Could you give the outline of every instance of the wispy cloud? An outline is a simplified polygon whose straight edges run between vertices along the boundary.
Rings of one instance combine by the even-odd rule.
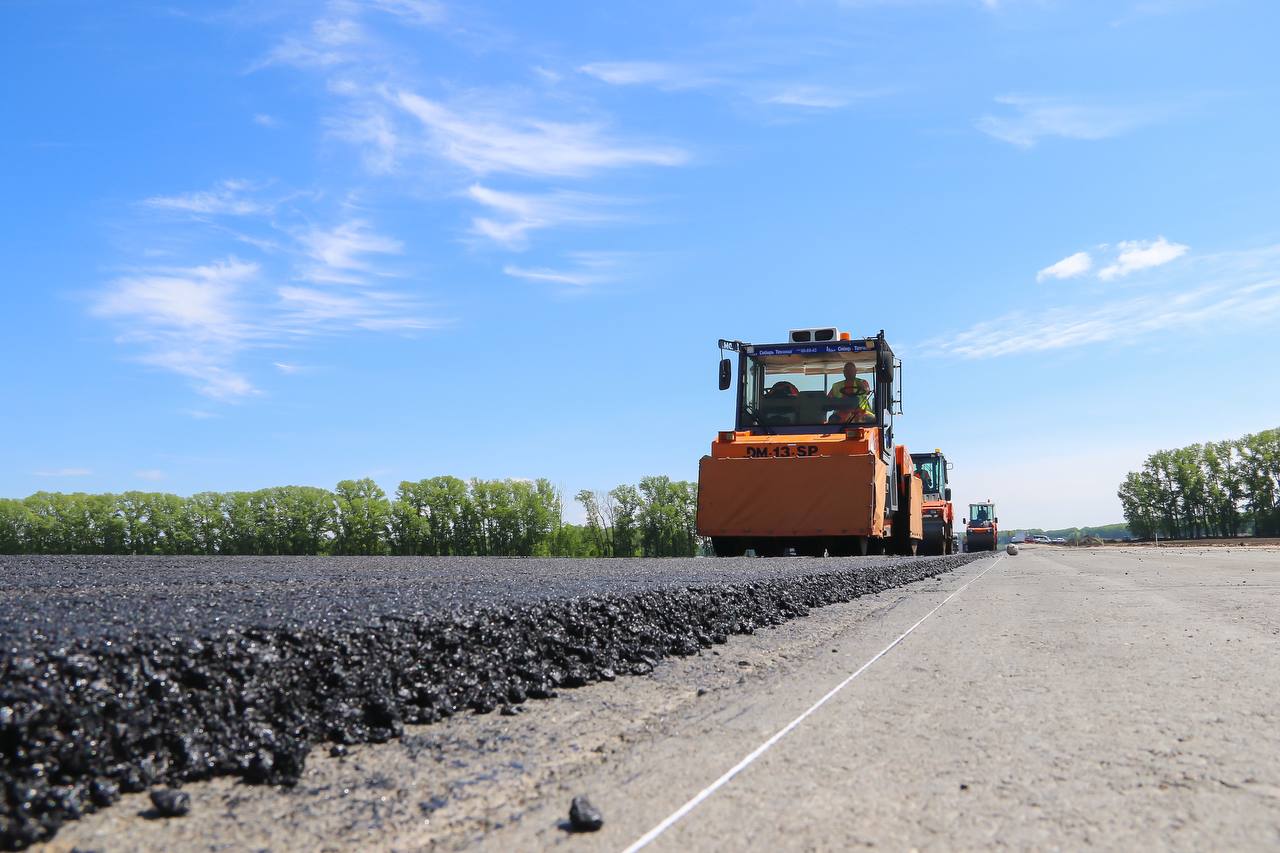
[[[1123,105],[1092,103],[1058,98],[1011,95],[996,98],[997,103],[1009,108],[1009,113],[1001,115],[989,114],[982,116],[977,123],[979,130],[999,140],[1021,147],[1029,148],[1046,138],[1054,137],[1077,140],[1095,141],[1111,138],[1166,117],[1173,110],[1163,105]]]
[[[377,52],[380,41],[368,25],[371,19],[380,15],[388,16],[399,23],[415,26],[436,26],[448,19],[445,4],[426,0],[330,0],[319,7],[319,14],[307,26],[289,33],[279,40],[268,53],[251,66],[251,71],[277,65],[324,70],[349,63],[357,63]]]
[[[353,219],[331,228],[314,228],[301,235],[301,241],[307,254],[315,263],[308,266],[303,276],[312,281],[357,284],[365,282],[363,275],[373,269],[369,255],[401,254],[404,246],[400,241],[375,232],[366,220]]]
[[[1047,279],[1069,279],[1084,275],[1093,267],[1092,258],[1088,252],[1082,251],[1071,255],[1037,272],[1036,281],[1043,281]]]
[[[368,8],[392,15],[407,23],[423,26],[435,26],[447,20],[447,9],[444,3],[427,0],[364,0],[363,5]]]
[[[272,242],[263,263],[229,257],[213,263],[187,267],[156,267],[133,272],[113,280],[92,299],[91,312],[120,326],[118,341],[138,350],[137,361],[186,377],[200,394],[222,401],[234,401],[261,393],[243,364],[247,351],[291,346],[305,339],[354,332],[400,332],[432,328],[439,323],[424,317],[421,304],[412,293],[386,285],[398,277],[375,265],[377,257],[401,253],[402,242],[380,233],[365,219],[349,219],[331,227],[312,227],[297,231],[273,224],[279,242]],[[277,369],[288,373],[289,362],[275,361]]]
[[[91,469],[78,467],[65,467],[52,469],[38,470],[32,473],[38,477],[80,477],[92,475],[93,471]]]
[[[720,82],[718,78],[697,67],[666,62],[648,61],[613,61],[588,63],[579,67],[577,71],[609,84],[622,86],[649,85],[664,89],[700,88]]]
[[[228,344],[243,340],[250,334],[235,303],[239,289],[260,273],[259,265],[231,258],[212,264],[186,268],[167,268],[119,278],[96,301],[93,312],[101,316],[127,319],[135,330],[130,336],[154,339],[172,338],[177,341]]]
[[[211,190],[193,192],[171,196],[155,196],[145,199],[143,204],[152,208],[202,215],[248,216],[270,212],[272,206],[248,196],[247,191],[253,190],[253,185],[243,180],[224,180]]]
[[[619,221],[620,216],[616,210],[619,201],[589,194],[563,191],[541,194],[514,193],[496,190],[474,183],[467,191],[467,197],[493,211],[494,215],[473,217],[472,232],[512,250],[527,247],[529,233],[535,230],[567,225],[588,225]]]
[[[141,469],[134,472],[136,478],[152,482],[157,482],[166,479],[167,475],[163,470],[157,469]]]
[[[689,161],[689,154],[676,146],[655,144],[648,145],[627,143],[612,137],[601,123],[590,122],[570,123],[477,110],[456,110],[412,92],[400,90],[392,94],[392,101],[419,122],[426,134],[426,142],[434,153],[477,174],[508,173],[532,176],[570,177],[587,176],[604,170],[646,165],[657,166],[679,166]]]
[[[895,90],[888,88],[857,88],[846,85],[778,81],[779,71],[771,67],[764,73],[752,63],[739,62],[733,65],[714,66],[656,61],[592,62],[578,67],[579,72],[615,86],[649,86],[666,91],[701,89],[725,89],[740,98],[763,105],[820,110],[842,109],[859,100],[884,96]]]
[[[1134,272],[1167,264],[1183,256],[1190,249],[1187,245],[1169,242],[1161,235],[1155,241],[1123,241],[1118,244],[1119,252],[1114,262],[1099,271],[1099,279],[1110,280],[1128,275]]]
[[[622,254],[610,252],[576,252],[567,254],[568,266],[559,268],[506,265],[502,270],[508,276],[534,282],[564,285],[574,289],[582,289],[619,280]]]
[[[282,327],[300,335],[330,334],[345,329],[359,329],[369,331],[409,331],[437,328],[441,323],[418,316],[418,307],[415,301],[403,295],[388,291],[367,289],[336,291],[330,288],[322,289],[288,285],[276,289],[283,313],[279,322]]]
[[[391,116],[387,115],[384,104],[358,100],[345,114],[329,119],[327,123],[335,137],[345,140],[360,149],[364,167],[371,173],[379,175],[393,174],[398,170],[404,148],[400,132]]]
[[[1129,344],[1177,331],[1202,331],[1217,324],[1275,323],[1280,317],[1280,245],[1258,251],[1226,253],[1202,257],[1176,279],[1159,282],[1142,294],[1099,302],[1095,301],[1033,311],[1017,310],[930,343],[928,353],[976,359],[1040,352],[1118,341]]]
[[[258,113],[253,116],[254,123],[260,126],[270,128],[278,127],[280,123],[278,119],[269,114],[263,113]]]
[[[252,66],[250,70],[256,70],[274,65],[285,65],[306,68],[327,68],[355,60],[358,56],[357,47],[367,42],[368,36],[363,26],[355,16],[341,14],[346,4],[329,4],[330,11],[339,14],[328,14],[314,21],[306,31],[286,36],[261,59]]]
[[[883,96],[891,90],[885,89],[854,90],[812,85],[793,85],[782,89],[762,99],[764,103],[805,108],[830,110],[843,108],[858,100]]]

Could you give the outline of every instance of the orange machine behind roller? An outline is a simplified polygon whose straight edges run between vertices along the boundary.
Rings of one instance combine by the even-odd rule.
[[[921,478],[924,501],[923,509],[924,539],[920,550],[922,554],[933,555],[951,554],[954,550],[954,508],[951,502],[952,491],[948,482],[951,466],[939,448],[930,453],[912,453],[911,458],[917,474]]]
[[[921,481],[904,446],[893,444],[892,417],[901,401],[893,395],[898,364],[881,331],[877,337],[855,339],[832,328],[793,330],[785,344],[756,345],[721,340],[721,348],[738,352],[737,410],[735,430],[721,432],[700,464],[697,522],[699,534],[711,537],[717,556],[742,555],[748,548],[761,556],[781,555],[792,549],[802,555],[914,554],[923,536]],[[727,357],[720,365],[721,389],[732,386],[733,366]]]

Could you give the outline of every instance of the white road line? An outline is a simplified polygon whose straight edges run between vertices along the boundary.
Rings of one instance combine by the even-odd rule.
[[[699,805],[751,764],[850,683],[901,642],[919,626],[953,598],[957,596],[993,568],[1004,558],[1001,554],[987,568],[950,594],[925,615],[796,718],[773,735],[722,775],[658,824],[626,848],[622,853],[634,853],[645,847],[690,813]]]

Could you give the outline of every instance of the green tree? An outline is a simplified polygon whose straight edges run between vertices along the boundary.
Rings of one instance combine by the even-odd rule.
[[[686,482],[674,482],[665,476],[648,476],[641,479],[639,489],[642,498],[641,519],[641,541],[643,555],[653,557],[694,556],[698,546],[693,517],[696,507],[696,486]]]
[[[582,505],[587,517],[586,535],[591,539],[595,553],[607,557],[614,556],[613,533],[613,523],[616,507],[616,502],[610,493],[602,493],[584,489],[575,496],[575,500]]]
[[[614,507],[613,518],[613,546],[614,556],[623,557],[637,556],[641,547],[641,532],[643,500],[636,487],[629,485],[619,485],[609,492]]]
[[[0,554],[16,554],[28,552],[30,535],[29,530],[30,523],[26,506],[22,501],[11,499],[0,499]]]
[[[386,553],[389,534],[390,504],[384,492],[372,479],[365,478],[358,480],[344,480],[338,483],[334,493],[333,505],[336,512],[336,525],[333,543],[333,553],[341,555],[376,555]]]
[[[331,541],[336,537],[335,522],[335,495],[328,490],[309,486],[287,486],[274,491],[274,499],[281,522],[278,537],[281,547],[280,553],[295,555],[315,555],[328,552]]]

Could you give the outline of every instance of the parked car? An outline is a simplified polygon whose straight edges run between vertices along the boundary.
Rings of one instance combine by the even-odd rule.
[[[1028,533],[1023,536],[1021,541],[1025,544],[1032,543],[1036,540],[1033,534]]]
[[[1043,535],[1036,535],[1033,540],[1035,543],[1042,544],[1051,544],[1051,540],[1047,536]]]
[[[1065,544],[1067,540],[1063,537],[1057,537],[1052,539],[1052,542],[1056,544]]]

